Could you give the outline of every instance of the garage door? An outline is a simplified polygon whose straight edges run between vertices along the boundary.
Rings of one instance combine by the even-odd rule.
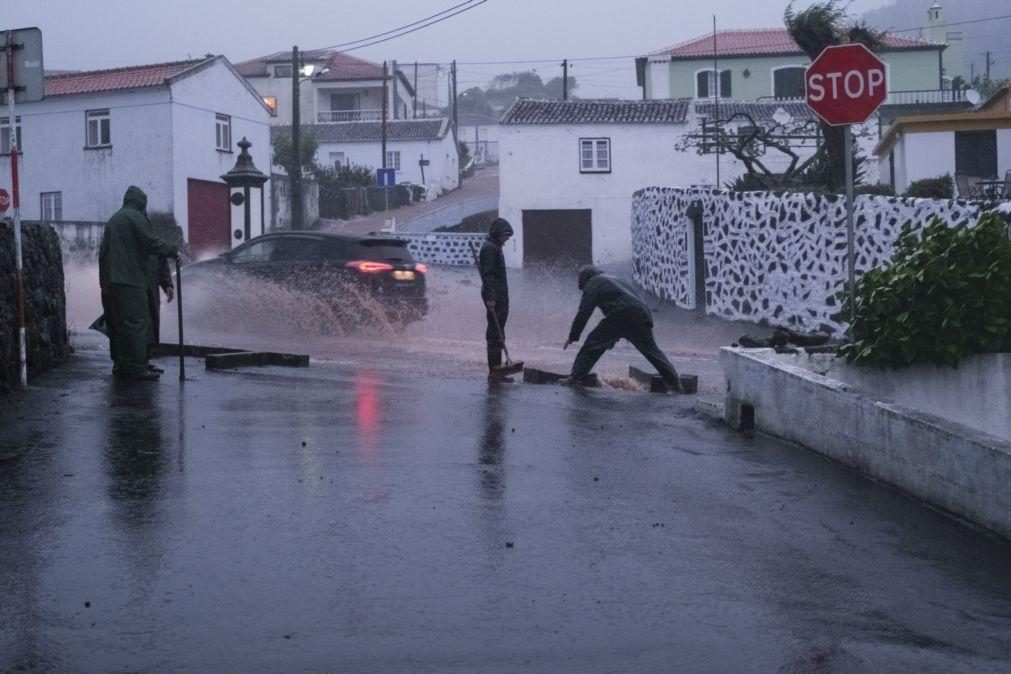
[[[522,214],[524,261],[524,266],[557,268],[562,270],[573,269],[592,263],[592,211],[588,209],[568,209],[566,210],[524,210]]]
[[[191,251],[196,255],[225,252],[230,248],[230,220],[229,189],[225,183],[188,179],[188,232]]]

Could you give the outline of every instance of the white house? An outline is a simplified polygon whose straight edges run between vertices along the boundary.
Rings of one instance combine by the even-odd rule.
[[[976,180],[1004,178],[1011,170],[1011,86],[998,92],[976,110],[970,112],[898,118],[888,128],[874,151],[878,158],[880,175],[901,194],[913,181],[947,175],[956,176],[960,192]]]
[[[444,118],[389,120],[386,124],[386,167],[396,169],[396,182],[408,182],[426,186],[432,197],[459,187],[458,157],[449,120]],[[359,165],[375,169],[382,167],[382,124],[378,121],[344,122],[302,126],[303,133],[311,135],[320,143],[315,159],[316,163],[324,166],[345,165]],[[274,137],[291,133],[290,125],[273,128]]]
[[[173,213],[194,253],[224,249],[235,243],[232,231],[241,228],[241,209],[229,205],[229,189],[220,177],[234,166],[237,157],[236,142],[245,136],[252,144],[251,153],[258,168],[270,170],[269,111],[260,98],[224,57],[47,76],[44,101],[17,106],[17,122],[22,152],[19,158],[22,217],[52,221],[104,221],[121,206],[126,186],[139,185],[149,196],[148,211]],[[0,118],[0,184],[10,187],[9,118]],[[270,212],[269,189],[264,190],[263,200],[255,205],[253,234],[260,234],[260,214]]]
[[[722,103],[718,115],[709,102],[674,99],[639,101],[594,100],[544,101],[518,99],[500,119],[500,190],[499,213],[513,224],[516,234],[507,247],[507,264],[514,265],[554,263],[563,260],[578,264],[611,262],[631,259],[631,206],[633,193],[647,186],[725,186],[745,172],[742,163],[727,154],[699,154],[695,147],[683,147],[685,137],[701,133],[703,119],[734,120],[730,126],[775,125],[776,116],[798,122],[813,115],[802,103]],[[761,160],[774,172],[784,172],[791,158],[770,150]],[[803,158],[814,152],[816,140],[796,141],[795,152]],[[877,134],[861,134],[863,144],[870,148]],[[869,175],[866,180],[876,182],[876,175]]]
[[[465,143],[470,150],[471,155],[478,166],[498,163],[499,156],[499,137],[498,118],[478,113],[459,114],[458,125],[460,143]]]

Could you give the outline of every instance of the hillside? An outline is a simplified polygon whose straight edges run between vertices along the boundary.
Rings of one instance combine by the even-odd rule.
[[[966,72],[963,76],[968,77],[970,61],[975,64],[975,72],[979,74],[985,71],[985,52],[990,50],[992,62],[991,71],[993,79],[1011,76],[1011,46],[1008,39],[1011,35],[1011,18],[1002,20],[955,26],[951,26],[946,30],[962,32],[965,45]],[[934,0],[895,0],[892,4],[866,13],[860,18],[873,27],[888,30],[899,30],[925,26],[927,17],[927,10]],[[968,21],[1011,15],[1011,0],[942,0],[944,23]],[[903,35],[919,35],[915,32],[907,32]]]

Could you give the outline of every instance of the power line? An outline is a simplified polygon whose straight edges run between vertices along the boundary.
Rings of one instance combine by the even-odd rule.
[[[1011,19],[1011,15],[1005,15],[1003,16],[991,17],[987,18],[948,23],[944,24],[939,24],[932,26],[921,26],[914,28],[895,30],[890,29],[885,32],[892,33],[914,32],[929,28],[936,28],[972,24],[1005,19]]]
[[[474,0],[466,0],[466,1],[453,6],[432,15],[405,25],[380,33],[364,38],[323,48],[324,49],[337,49],[386,36],[430,20],[474,2]]]
[[[343,52],[353,51],[389,41],[409,34],[442,22],[460,14],[471,10],[489,1],[487,0],[477,0],[474,4],[464,3],[467,5],[449,14],[442,16],[421,25],[415,25],[419,22],[408,24],[417,26],[390,36],[378,39],[346,49],[340,50]],[[400,31],[403,27],[400,28],[390,32]]]

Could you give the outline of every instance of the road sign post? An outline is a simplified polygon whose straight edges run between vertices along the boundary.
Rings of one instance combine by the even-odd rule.
[[[826,48],[809,66],[805,75],[805,91],[807,104],[826,124],[844,127],[844,152],[846,191],[848,279],[848,293],[850,300],[850,326],[855,319],[856,303],[855,241],[853,205],[854,195],[852,153],[852,125],[865,123],[887,98],[887,69],[884,63],[862,44],[849,44]]]
[[[16,103],[38,101],[44,97],[44,87],[41,32],[37,27],[4,31],[3,62],[0,66],[0,92],[5,92],[8,107],[13,213],[13,224],[15,243],[15,275],[17,326],[19,349],[19,380],[22,388],[27,388],[27,365],[25,335],[26,329],[25,299],[20,209],[20,191],[18,167],[20,149],[17,140]]]

